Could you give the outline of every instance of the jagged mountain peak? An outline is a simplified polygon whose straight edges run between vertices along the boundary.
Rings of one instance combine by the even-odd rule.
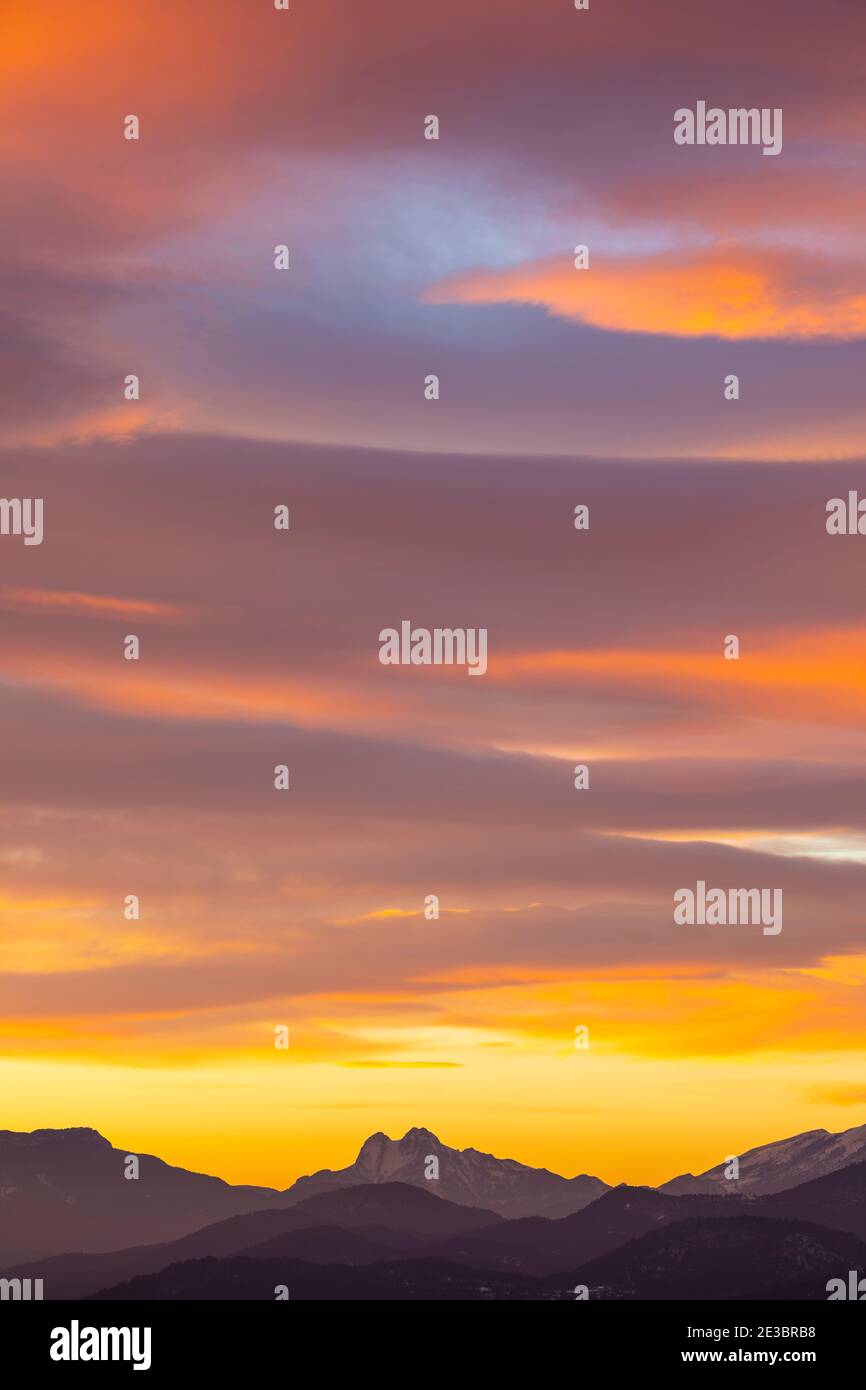
[[[578,1210],[608,1189],[604,1183],[586,1174],[570,1179],[471,1148],[461,1150],[447,1146],[427,1127],[414,1126],[394,1140],[380,1131],[364,1140],[355,1163],[342,1170],[324,1170],[301,1179],[289,1190],[289,1197],[295,1201],[321,1191],[367,1183],[398,1182],[420,1187],[434,1195],[464,1205],[488,1209],[507,1216],[566,1215]]]
[[[373,1152],[377,1151],[387,1144],[392,1142],[387,1135],[379,1131],[365,1138],[362,1144],[358,1156],[359,1160],[366,1152]]]
[[[367,1138],[363,1143],[359,1152],[359,1160],[363,1154],[374,1154],[393,1146],[409,1149],[420,1143],[432,1144],[441,1146],[440,1140],[428,1129],[421,1127],[412,1127],[405,1132],[401,1139],[392,1139],[382,1131],[378,1131]]]

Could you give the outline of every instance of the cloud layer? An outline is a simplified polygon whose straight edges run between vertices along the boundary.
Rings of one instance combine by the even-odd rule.
[[[284,1182],[300,1168],[350,1161],[362,1128],[434,1124],[449,1141],[480,1144],[552,1166],[646,1181],[803,1127],[849,1122],[862,1097],[866,740],[862,537],[827,535],[826,504],[864,486],[864,8],[843,0],[599,5],[580,13],[561,0],[410,7],[395,0],[298,0],[288,12],[218,0],[132,7],[87,0],[44,17],[22,0],[7,0],[0,25],[2,496],[45,499],[45,544],[0,536],[0,710],[8,738],[0,783],[0,1031],[11,1123],[127,1125],[111,1137],[206,1167],[217,1135],[229,1176]],[[784,109],[783,152],[675,146],[674,111],[696,103]],[[403,622],[488,629],[489,671],[381,666],[377,634]],[[784,889],[784,929],[676,927],[671,895],[695,883]],[[276,1071],[273,1026],[290,1023],[293,1047]],[[572,1044],[579,1024],[593,1032],[586,1058]],[[127,115],[140,117],[141,140],[122,138]],[[140,638],[141,661],[122,659],[127,636]],[[291,768],[290,792],[273,789],[279,764]],[[574,269],[574,246],[589,246],[590,269]],[[440,140],[423,139],[428,115],[439,116]]]

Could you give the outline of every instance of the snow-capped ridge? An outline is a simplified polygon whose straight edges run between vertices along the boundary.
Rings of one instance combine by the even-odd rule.
[[[836,1133],[819,1128],[755,1147],[738,1156],[739,1172],[735,1179],[729,1175],[729,1160],[725,1160],[700,1174],[685,1173],[663,1184],[659,1190],[675,1195],[719,1192],[723,1195],[765,1195],[786,1190],[830,1173],[855,1162],[866,1161],[866,1124]]]

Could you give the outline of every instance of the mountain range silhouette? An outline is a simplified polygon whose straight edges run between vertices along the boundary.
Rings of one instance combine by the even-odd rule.
[[[452,1149],[426,1128],[412,1128],[398,1140],[377,1132],[364,1142],[353,1165],[300,1178],[286,1190],[234,1185],[138,1154],[138,1178],[126,1178],[128,1154],[91,1129],[0,1132],[0,1278],[41,1278],[46,1299],[273,1299],[278,1286],[300,1299],[572,1299],[580,1286],[593,1298],[749,1299],[766,1298],[825,1299],[828,1280],[866,1272],[866,1125],[837,1134],[819,1130],[751,1149],[739,1158],[739,1178],[725,1178],[727,1162],[698,1175],[684,1174],[657,1187],[610,1185],[586,1173],[570,1178],[477,1151]]]

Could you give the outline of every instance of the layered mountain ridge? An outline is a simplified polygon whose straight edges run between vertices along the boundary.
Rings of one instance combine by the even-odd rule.
[[[476,1150],[450,1148],[429,1129],[413,1127],[397,1139],[378,1131],[363,1142],[354,1163],[302,1177],[285,1190],[224,1182],[138,1154],[139,1177],[126,1178],[129,1154],[89,1127],[0,1133],[0,1276],[44,1278],[48,1298],[99,1296],[121,1286],[161,1288],[162,1271],[183,1270],[164,1287],[193,1288],[206,1263],[208,1288],[223,1289],[231,1273],[223,1263],[238,1261],[239,1288],[255,1289],[280,1260],[296,1271],[298,1291],[327,1288],[329,1278],[336,1298],[364,1285],[363,1272],[338,1277],[335,1270],[369,1271],[370,1287],[382,1296],[401,1284],[398,1267],[419,1297],[556,1297],[556,1272],[585,1270],[598,1280],[598,1297],[675,1297],[674,1288],[688,1288],[675,1270],[695,1262],[695,1288],[719,1289],[719,1297],[736,1284],[736,1264],[715,1284],[709,1263],[733,1260],[738,1231],[743,1241],[743,1261],[758,1261],[751,1287],[817,1297],[817,1273],[849,1250],[852,1268],[866,1246],[866,1125],[835,1134],[816,1130],[751,1149],[739,1158],[739,1178],[725,1177],[727,1161],[699,1175],[685,1174],[658,1187],[611,1186],[587,1173],[571,1178]],[[811,1250],[809,1269],[802,1279],[795,1268],[797,1249]]]

